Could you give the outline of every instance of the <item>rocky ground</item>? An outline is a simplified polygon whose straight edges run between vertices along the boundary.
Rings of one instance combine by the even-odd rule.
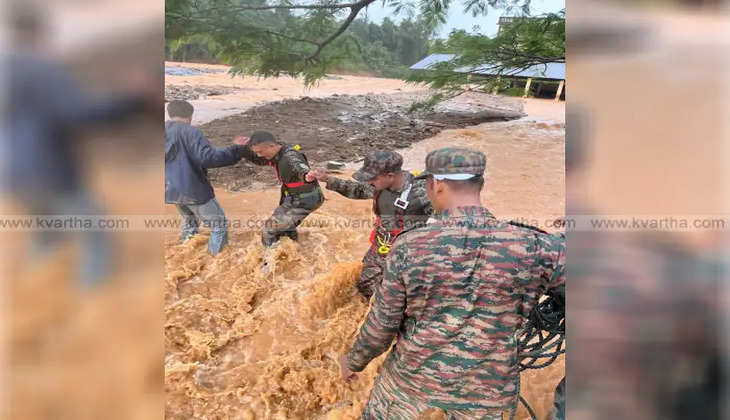
[[[312,165],[320,165],[329,160],[356,162],[364,158],[367,153],[377,149],[403,149],[412,144],[435,135],[445,129],[461,128],[485,122],[513,120],[524,116],[522,103],[513,99],[475,93],[462,95],[439,105],[431,111],[409,112],[413,102],[425,100],[429,95],[428,91],[373,95],[335,95],[325,98],[306,97],[275,102],[252,108],[244,113],[212,121],[199,127],[217,148],[230,145],[233,138],[240,134],[249,135],[255,130],[264,129],[271,131],[286,143],[299,144]],[[271,173],[243,160],[234,166],[211,170],[210,177],[214,186],[236,191],[248,188],[255,182],[265,185],[276,185],[276,180]]]

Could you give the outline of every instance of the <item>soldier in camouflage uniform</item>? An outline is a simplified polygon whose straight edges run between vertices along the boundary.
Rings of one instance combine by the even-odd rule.
[[[425,180],[415,180],[412,174],[402,170],[403,157],[394,151],[379,150],[371,153],[366,157],[363,168],[352,175],[356,182],[328,176],[325,172],[318,171],[317,176],[320,181],[327,182],[326,188],[351,199],[373,199],[373,210],[377,217],[375,226],[370,236],[371,245],[363,259],[362,271],[357,286],[360,293],[368,299],[373,295],[375,286],[382,281],[385,259],[395,238],[400,234],[416,227],[424,225],[432,211],[425,189]]]
[[[266,221],[262,234],[262,241],[265,247],[269,247],[275,243],[283,236],[289,236],[293,241],[298,238],[296,229],[307,216],[321,206],[324,200],[322,192],[317,181],[310,172],[310,168],[305,155],[298,151],[296,147],[279,142],[273,134],[265,131],[256,131],[247,142],[241,141],[245,146],[242,153],[243,157],[255,164],[272,166],[281,185],[281,193],[279,205],[275,210],[271,218]]]
[[[414,419],[427,410],[440,409],[451,419],[502,419],[502,413],[516,405],[519,389],[519,372],[516,334],[540,296],[549,289],[564,296],[564,238],[496,220],[479,202],[486,160],[482,153],[464,148],[446,148],[429,153],[426,159],[427,192],[436,213],[436,222],[400,235],[387,259],[384,281],[376,289],[369,313],[352,348],[341,360],[343,376],[348,379],[365,368],[370,361],[390,348],[395,337],[397,342],[383,365],[362,415],[363,419]]]

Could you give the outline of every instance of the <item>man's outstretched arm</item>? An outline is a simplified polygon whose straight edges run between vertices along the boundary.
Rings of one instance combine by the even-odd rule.
[[[212,146],[211,144],[199,130],[195,129],[188,131],[189,141],[189,146],[192,150],[193,156],[203,168],[213,168],[233,165],[243,158],[243,146],[238,145],[234,145],[219,149]]]
[[[370,184],[347,180],[334,177],[328,177],[326,180],[326,188],[336,192],[346,197],[353,199],[371,199],[375,197],[375,188]]]

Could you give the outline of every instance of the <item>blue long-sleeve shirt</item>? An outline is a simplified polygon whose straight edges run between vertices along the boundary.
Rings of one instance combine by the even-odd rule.
[[[188,204],[201,204],[207,202],[215,196],[213,189],[208,179],[207,169],[232,165],[241,160],[245,152],[245,147],[234,145],[219,149],[213,147],[200,130],[186,123],[175,121],[166,121],[165,126],[165,199],[167,203]]]

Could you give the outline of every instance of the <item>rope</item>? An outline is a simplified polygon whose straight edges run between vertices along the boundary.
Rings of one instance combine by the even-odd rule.
[[[539,303],[531,312],[523,328],[517,335],[518,345],[519,370],[543,368],[553,363],[560,355],[565,353],[564,345],[565,331],[565,299],[550,291],[546,299]],[[526,408],[532,420],[537,420],[535,412],[521,395],[518,395],[520,401]],[[517,404],[511,410],[510,420],[514,420],[517,409]]]
[[[519,402],[521,402],[525,407],[533,420],[537,420],[537,418],[536,414],[523,397],[520,394],[519,398]],[[512,411],[511,415],[510,416],[510,420],[514,420],[514,418],[516,411],[516,406]]]

